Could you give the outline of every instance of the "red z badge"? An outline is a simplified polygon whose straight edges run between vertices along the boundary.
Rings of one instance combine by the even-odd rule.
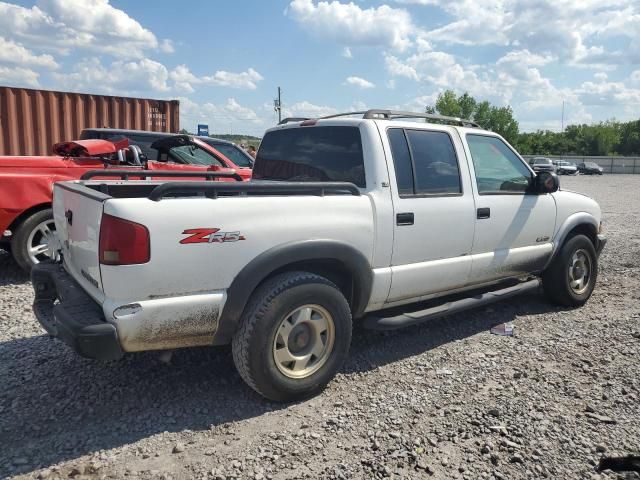
[[[188,229],[183,231],[182,234],[189,235],[188,237],[181,240],[179,244],[208,243],[215,243],[234,242],[242,240],[246,238],[238,232],[220,232],[220,228],[195,228],[193,229]]]

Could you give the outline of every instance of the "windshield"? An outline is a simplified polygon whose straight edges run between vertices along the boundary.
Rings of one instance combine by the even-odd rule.
[[[239,167],[252,168],[252,164],[251,159],[240,150],[240,148],[233,145],[226,144],[222,144],[211,142],[206,142],[225,156],[229,159],[236,165]]]
[[[360,132],[357,127],[345,126],[312,127],[290,128],[272,131],[266,134],[260,146],[253,171],[253,179],[296,181],[332,181],[351,182],[360,187],[365,187],[365,176]]]
[[[168,152],[169,160],[178,163],[202,165],[212,166],[210,165],[223,166],[221,162],[208,152],[195,145],[189,144],[191,145],[183,145],[170,148]]]

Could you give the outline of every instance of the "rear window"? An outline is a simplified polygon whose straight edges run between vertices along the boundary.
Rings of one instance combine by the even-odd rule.
[[[259,148],[253,172],[253,179],[289,181],[336,181],[351,182],[362,188],[366,187],[361,137],[358,127],[344,126],[320,126],[285,129],[273,131],[266,134]]]

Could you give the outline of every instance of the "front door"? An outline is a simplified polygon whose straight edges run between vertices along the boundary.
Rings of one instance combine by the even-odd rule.
[[[476,212],[476,224],[472,252],[473,264],[469,283],[478,283],[530,273],[542,269],[552,250],[552,239],[556,216],[556,204],[551,194],[533,194],[528,192],[534,174],[515,152],[500,138],[488,135],[467,133],[468,154],[475,178]]]
[[[433,130],[405,128],[390,128],[386,131],[395,172],[391,172],[392,190],[394,209],[394,239],[392,259],[392,283],[387,302],[395,302],[418,298],[422,296],[463,286],[467,282],[471,267],[470,255],[472,246],[475,218],[474,199],[464,156],[460,139],[452,130],[446,127],[433,127]]]

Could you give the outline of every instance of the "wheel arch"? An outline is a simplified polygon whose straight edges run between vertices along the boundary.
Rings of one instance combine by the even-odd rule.
[[[30,207],[19,214],[11,223],[7,228],[14,235],[17,228],[27,219],[34,214],[39,212],[48,208],[52,208],[52,204],[50,203],[41,203]]]
[[[596,249],[598,246],[598,235],[599,223],[593,215],[585,212],[579,212],[568,217],[561,226],[555,236],[552,253],[545,267],[547,268],[560,252],[562,246],[567,239],[577,234],[583,234],[589,238]]]
[[[333,240],[307,240],[298,242],[287,243],[267,250],[247,264],[234,279],[227,291],[227,299],[219,320],[213,343],[217,345],[229,343],[237,329],[244,309],[254,291],[264,282],[274,276],[287,271],[304,271],[321,275],[336,284],[348,301],[354,318],[362,316],[370,297],[373,280],[372,269],[366,257],[351,245]]]

